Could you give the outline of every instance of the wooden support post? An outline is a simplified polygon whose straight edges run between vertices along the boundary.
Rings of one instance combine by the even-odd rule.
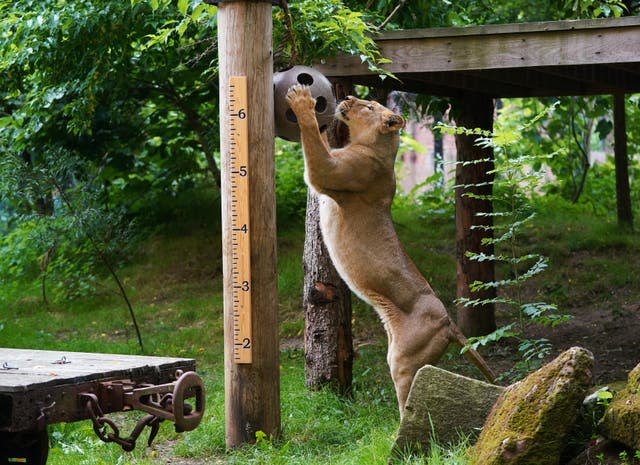
[[[495,280],[495,267],[492,261],[477,262],[471,260],[464,254],[468,251],[493,255],[493,245],[482,245],[481,240],[486,237],[494,237],[491,229],[472,229],[473,225],[491,226],[494,219],[490,216],[476,216],[481,212],[490,213],[494,210],[491,200],[485,200],[463,196],[464,192],[472,192],[479,195],[491,195],[493,175],[487,173],[495,167],[492,162],[470,164],[463,167],[460,163],[456,167],[456,186],[474,186],[456,188],[455,198],[456,226],[457,288],[457,297],[465,297],[473,299],[490,299],[496,296],[495,288],[471,293],[469,287],[475,281],[489,282]],[[455,120],[457,125],[473,129],[478,128],[492,130],[493,124],[494,103],[492,98],[480,94],[472,93],[465,96],[459,107],[455,109]],[[496,330],[495,309],[493,304],[467,308],[459,306],[457,320],[459,327],[466,336],[479,336],[488,334]],[[492,150],[479,147],[474,143],[477,136],[456,135],[457,161],[459,162],[493,158]]]
[[[273,101],[272,24],[271,3],[237,0],[220,3],[218,11],[218,32],[219,66],[223,239],[225,380],[226,445],[231,448],[249,442],[255,442],[257,430],[277,437],[280,428],[278,317],[276,255],[275,184]],[[249,245],[246,250],[250,255],[250,280],[244,287],[251,292],[250,316],[252,329],[251,346],[252,352],[251,363],[237,363],[234,359],[234,266],[234,233],[233,214],[237,202],[249,203],[250,233]],[[231,154],[235,149],[231,123],[234,118],[246,118],[248,161],[244,168],[236,166]],[[231,76],[246,76],[247,99],[241,115],[231,110],[234,102],[230,101],[230,80]],[[238,175],[248,177],[248,198],[234,201],[233,195]]]
[[[625,106],[625,98],[624,93],[616,93],[614,96],[614,151],[616,174],[616,190],[617,210],[618,224],[624,227],[633,228],[633,220],[630,193],[628,162],[626,125]]]

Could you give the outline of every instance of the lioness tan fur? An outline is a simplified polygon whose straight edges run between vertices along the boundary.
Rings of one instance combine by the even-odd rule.
[[[305,162],[305,179],[308,185],[320,195],[320,224],[324,240],[336,269],[354,293],[375,308],[382,321],[388,336],[388,351],[387,358],[396,392],[401,416],[415,372],[426,364],[436,364],[451,342],[463,345],[466,341],[427,281],[404,251],[393,226],[390,209],[396,188],[394,164],[399,142],[399,132],[405,125],[404,119],[378,103],[349,97],[339,104],[335,115],[349,127],[350,143],[343,148],[330,150],[319,130],[314,111],[315,101],[308,87],[298,85],[289,89],[286,99],[296,116],[300,128]],[[475,351],[467,351],[468,356],[489,380],[493,381],[493,375],[483,359]]]

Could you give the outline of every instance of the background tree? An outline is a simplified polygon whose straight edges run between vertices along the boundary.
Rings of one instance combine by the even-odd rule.
[[[217,84],[214,78],[215,64],[201,59],[212,46],[208,39],[215,9],[201,3],[190,10],[186,1],[170,8],[170,2],[119,2],[100,0],[83,2],[25,1],[10,2],[2,0],[0,4],[0,80],[0,150],[4,154],[0,163],[0,190],[3,194],[6,227],[24,225],[26,233],[35,236],[35,223],[48,222],[48,226],[37,229],[42,240],[34,242],[35,256],[48,256],[47,264],[66,263],[88,263],[68,256],[75,247],[63,247],[79,229],[81,237],[89,229],[102,229],[101,240],[113,244],[126,218],[151,217],[160,198],[173,195],[209,178],[219,183],[219,173],[214,156],[217,137]],[[70,211],[62,204],[63,197],[72,202],[74,210],[92,217],[68,222]],[[178,26],[170,29],[162,27],[170,20]],[[89,270],[82,268],[76,275],[85,274]],[[121,244],[110,249],[122,250]]]

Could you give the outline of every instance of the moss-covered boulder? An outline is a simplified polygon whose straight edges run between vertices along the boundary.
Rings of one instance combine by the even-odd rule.
[[[475,445],[469,450],[469,465],[558,465],[566,436],[573,425],[592,380],[593,356],[587,349],[575,347],[566,351],[551,362],[519,382],[507,387],[494,406]]]
[[[615,395],[599,425],[600,432],[606,437],[624,444],[634,450],[640,449],[640,363],[629,374],[628,382],[626,387]]]
[[[496,400],[505,388],[456,374],[427,364],[418,371],[413,381],[393,449],[394,453],[403,453],[417,451],[427,452],[432,439],[443,445],[459,441],[460,434],[477,436],[488,414]]]

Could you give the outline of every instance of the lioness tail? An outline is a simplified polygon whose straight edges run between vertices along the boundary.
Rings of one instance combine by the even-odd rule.
[[[470,349],[464,352],[464,356],[481,371],[489,383],[495,384],[495,375],[482,356],[474,349]],[[452,320],[450,327],[452,343],[453,342],[463,348],[466,344],[467,340],[456,324]]]

